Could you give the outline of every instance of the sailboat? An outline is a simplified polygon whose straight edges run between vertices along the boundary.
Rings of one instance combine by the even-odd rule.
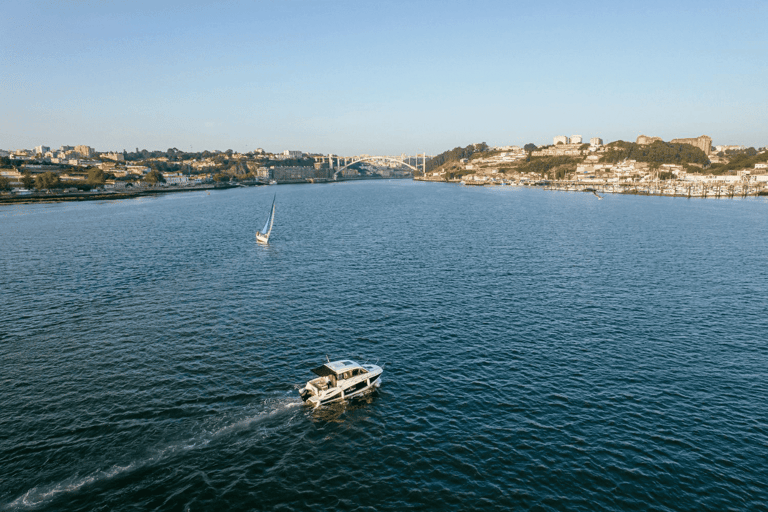
[[[273,197],[273,201],[269,216],[262,230],[256,232],[256,238],[257,242],[267,244],[271,231],[274,220],[275,206],[275,197]]]

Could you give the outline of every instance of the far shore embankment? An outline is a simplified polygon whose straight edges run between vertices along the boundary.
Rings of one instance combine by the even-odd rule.
[[[7,204],[24,204],[45,203],[108,200],[118,200],[172,193],[219,190],[239,187],[241,185],[222,185],[200,185],[193,187],[179,187],[145,188],[129,191],[111,192],[84,192],[62,193],[39,193],[20,195],[0,195],[0,205]]]
[[[111,200],[119,200],[172,193],[219,190],[257,186],[266,186],[267,183],[252,181],[248,182],[208,184],[180,187],[176,186],[141,188],[133,190],[111,191],[66,192],[38,192],[30,194],[0,194],[0,205],[9,204],[25,204],[48,203]],[[336,180],[324,179],[303,179],[287,180],[274,183],[274,185],[287,184],[319,184],[336,183],[346,181],[358,181],[376,179],[409,179],[407,178],[392,178],[366,177],[364,178],[340,178]]]
[[[765,183],[749,183],[745,182],[731,183],[676,181],[678,180],[625,183],[607,182],[609,183],[565,180],[523,180],[492,178],[486,180],[434,179],[418,177],[414,180],[437,183],[449,183],[466,186],[502,187],[506,186],[517,187],[534,187],[547,190],[612,194],[701,198],[732,198],[768,196],[768,188]]]

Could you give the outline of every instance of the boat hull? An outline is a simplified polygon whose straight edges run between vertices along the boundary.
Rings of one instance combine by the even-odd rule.
[[[302,399],[306,402],[316,407],[319,406],[345,401],[353,400],[357,398],[360,398],[373,392],[380,386],[380,380],[378,379],[366,387],[349,394],[340,392],[332,394],[331,396],[321,397],[308,393],[306,397],[302,393]]]

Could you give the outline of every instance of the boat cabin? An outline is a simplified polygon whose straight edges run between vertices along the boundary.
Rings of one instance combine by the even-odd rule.
[[[321,377],[327,377],[331,387],[335,387],[338,380],[344,380],[367,373],[368,371],[357,363],[349,360],[341,360],[327,363],[319,367],[311,370],[312,372]]]

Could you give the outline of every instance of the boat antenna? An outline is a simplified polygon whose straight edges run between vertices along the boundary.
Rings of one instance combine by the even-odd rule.
[[[326,353],[326,358],[328,363],[330,363],[330,360],[327,354]]]

